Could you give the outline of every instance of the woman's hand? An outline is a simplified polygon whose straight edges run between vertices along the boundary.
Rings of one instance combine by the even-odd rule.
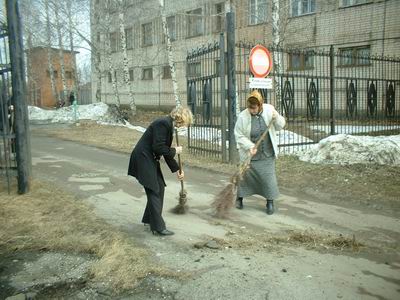
[[[177,175],[178,180],[182,181],[184,178],[184,171],[182,170],[183,171],[179,171],[178,170]]]
[[[250,150],[250,155],[252,156],[256,155],[257,151],[257,148],[253,148],[251,149]]]
[[[182,146],[177,146],[175,147],[176,153],[177,154],[181,154],[183,150]]]

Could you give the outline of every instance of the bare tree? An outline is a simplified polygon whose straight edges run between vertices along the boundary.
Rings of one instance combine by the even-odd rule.
[[[174,94],[176,105],[177,107],[181,106],[181,102],[179,98],[179,91],[176,73],[175,64],[174,60],[173,55],[171,40],[168,29],[167,21],[165,13],[165,9],[164,0],[159,0],[163,29],[166,41],[166,47],[168,58],[169,66],[170,68]]]
[[[52,54],[52,45],[51,43],[52,39],[52,35],[50,19],[49,0],[45,0],[46,25],[47,45],[47,54],[49,73],[51,84],[53,98],[54,97],[59,103],[60,101],[57,91],[54,75],[53,59]]]
[[[123,68],[124,80],[126,87],[127,85],[130,101],[130,106],[132,116],[136,115],[136,111],[135,98],[132,90],[132,86],[129,73],[129,64],[127,55],[126,38],[125,31],[124,8],[123,2],[122,0],[118,0],[119,10],[119,25],[120,43],[122,48],[123,56]]]
[[[55,19],[55,25],[57,34],[58,44],[58,51],[60,66],[61,76],[62,86],[63,90],[61,94],[62,96],[60,97],[63,104],[66,102],[65,94],[68,90],[67,86],[65,68],[64,49],[62,31],[62,23],[60,22],[61,18],[60,13],[60,7],[59,9],[60,2],[58,1],[54,1],[53,3],[54,7]]]

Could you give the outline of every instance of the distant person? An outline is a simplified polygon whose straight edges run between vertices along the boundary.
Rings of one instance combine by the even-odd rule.
[[[236,201],[236,208],[243,209],[243,198],[257,194],[267,199],[266,212],[269,216],[274,213],[274,201],[279,195],[279,191],[275,171],[275,162],[278,152],[278,145],[276,133],[285,126],[285,118],[279,114],[271,104],[265,104],[262,95],[256,90],[250,94],[247,100],[247,108],[239,114],[235,127],[235,137],[237,142],[239,153],[241,163],[251,157],[250,169],[245,174],[243,180],[241,180],[238,190],[238,197]],[[270,123],[271,125],[268,133],[258,149],[255,148],[255,144],[267,129]]]
[[[131,154],[128,171],[128,175],[135,177],[144,188],[147,196],[147,205],[142,219],[142,223],[150,225],[151,231],[155,234],[166,236],[175,234],[171,231],[166,229],[166,225],[162,217],[162,212],[164,199],[165,181],[160,166],[160,159],[162,155],[173,174],[179,170],[179,166],[174,155],[182,153],[182,147],[171,147],[173,138],[174,128],[187,127],[192,123],[193,119],[191,111],[188,108],[180,107],[173,110],[169,116],[157,119],[152,122],[134,148]],[[177,173],[178,180],[183,180],[184,176],[184,171]]]
[[[70,106],[74,104],[75,99],[75,95],[73,91],[72,91],[69,96],[69,104]]]

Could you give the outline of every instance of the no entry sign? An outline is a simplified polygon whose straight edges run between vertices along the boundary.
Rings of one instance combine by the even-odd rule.
[[[254,77],[260,78],[264,78],[265,77],[270,73],[272,66],[272,62],[270,53],[267,49],[267,48],[261,45],[255,45],[257,46],[253,47],[250,53],[249,63],[251,72],[253,73]]]

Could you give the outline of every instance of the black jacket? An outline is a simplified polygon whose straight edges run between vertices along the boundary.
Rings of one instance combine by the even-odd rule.
[[[157,178],[157,172],[160,167],[159,162],[161,156],[163,156],[172,173],[179,171],[179,166],[174,157],[176,153],[175,148],[171,148],[173,137],[174,128],[173,127],[173,118],[169,117],[160,118],[151,123],[133,150],[130,159],[128,171],[128,175],[135,177],[144,187],[151,189],[157,193],[159,189]]]

